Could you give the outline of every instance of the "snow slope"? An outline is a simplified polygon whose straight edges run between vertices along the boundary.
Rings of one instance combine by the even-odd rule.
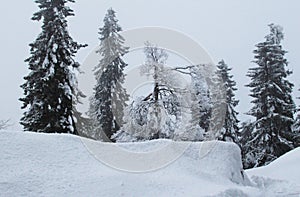
[[[258,175],[275,179],[284,180],[289,180],[293,182],[298,183],[300,184],[300,148],[297,148],[285,154],[267,166],[262,167],[253,169],[247,170],[248,175]]]
[[[247,170],[247,174],[252,177],[253,181],[257,183],[257,185],[266,189],[272,182],[280,187],[281,192],[285,192],[291,196],[295,196],[300,197],[300,169],[299,171],[300,163],[300,148],[297,148],[285,154],[276,160],[269,164],[269,165],[257,168]],[[288,192],[289,188],[297,188],[299,189],[289,191]],[[285,187],[282,186],[285,185]]]
[[[123,144],[119,145],[115,144],[102,143],[70,135],[46,134],[0,131],[0,196],[275,196],[279,194],[283,196],[296,196],[300,194],[297,185],[284,181],[278,181],[256,176],[260,173],[267,172],[268,166],[260,172],[252,171],[248,174],[254,175],[252,184],[248,179],[246,174],[242,174],[240,153],[237,146],[230,143],[216,142],[194,143],[184,143],[161,140],[139,143]],[[282,159],[289,164],[300,161],[293,161],[288,158]],[[173,153],[181,153],[172,159]],[[299,158],[300,152],[296,151],[295,155]],[[283,166],[279,163],[277,167],[281,167],[284,174]],[[299,180],[299,173],[293,180]],[[164,150],[169,155],[160,154]],[[121,149],[126,151],[115,151]]]

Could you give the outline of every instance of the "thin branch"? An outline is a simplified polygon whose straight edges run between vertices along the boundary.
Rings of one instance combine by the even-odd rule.
[[[183,70],[187,70],[192,68],[195,66],[187,66],[185,67],[180,67],[172,68],[171,70],[179,72],[183,74],[191,75],[191,72],[185,71]]]
[[[173,94],[173,90],[166,88],[160,88],[159,91],[166,91],[171,93],[172,94]]]
[[[183,74],[191,75],[191,73],[189,72],[185,72],[180,70],[174,69],[172,69]]]
[[[148,96],[143,99],[143,101],[148,101],[151,97],[153,94],[154,93],[150,93]]]
[[[173,69],[175,70],[184,70],[193,68],[198,65],[192,65],[191,66],[181,67],[177,67]]]
[[[0,130],[5,129],[13,125],[8,123],[10,122],[10,119],[6,120],[0,120]]]

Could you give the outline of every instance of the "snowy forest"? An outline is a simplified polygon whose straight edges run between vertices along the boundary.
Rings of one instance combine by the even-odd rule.
[[[250,78],[250,83],[245,85],[250,91],[252,108],[248,110],[247,114],[252,121],[239,121],[237,107],[240,101],[236,99],[237,83],[232,73],[232,67],[224,60],[220,60],[214,65],[181,65],[177,64],[171,65],[167,63],[170,55],[170,51],[146,40],[143,50],[144,56],[144,62],[139,68],[141,75],[148,78],[153,82],[148,88],[149,92],[134,98],[130,94],[124,85],[127,77],[125,70],[132,65],[125,61],[130,49],[121,34],[123,30],[117,16],[117,12],[112,8],[108,9],[98,33],[99,47],[97,54],[99,61],[93,70],[96,83],[93,89],[93,93],[88,99],[89,111],[81,112],[76,107],[86,95],[78,87],[78,75],[85,75],[81,71],[81,64],[76,61],[76,53],[82,48],[88,47],[85,43],[80,44],[73,40],[68,30],[68,17],[74,16],[74,12],[67,4],[76,2],[72,0],[36,0],[40,10],[33,14],[32,20],[42,22],[40,34],[30,45],[30,56],[25,60],[30,73],[24,77],[25,83],[21,85],[24,96],[19,99],[22,104],[23,115],[20,122],[25,131],[44,133],[68,133],[104,142],[119,143],[130,142],[134,143],[158,139],[168,139],[176,141],[205,141],[216,140],[236,143],[241,149],[243,165],[245,169],[267,165],[287,152],[300,146],[300,113],[291,94],[298,89],[288,77],[293,74],[289,67],[289,62],[286,56],[287,52],[282,45],[284,41],[284,28],[277,24],[268,24],[269,34],[260,36],[263,40],[254,46],[252,66],[245,77]],[[3,120],[0,124],[0,129],[10,123]],[[182,82],[181,78],[185,79],[186,83]]]

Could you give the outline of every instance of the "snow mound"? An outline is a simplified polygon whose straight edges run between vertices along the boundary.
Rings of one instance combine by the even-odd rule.
[[[269,165],[257,168],[246,170],[246,173],[250,176],[252,181],[255,185],[257,187],[262,191],[265,196],[289,196],[293,197],[296,196],[300,196],[300,173],[299,169],[300,163],[300,147],[285,154],[269,164]]]
[[[250,182],[243,170],[241,162],[241,156],[239,147],[233,143],[228,143],[217,141],[211,141],[207,142],[200,142],[192,143],[183,155],[179,160],[179,162],[182,162],[182,167],[184,170],[184,166],[188,166],[188,162],[192,164],[188,170],[192,171],[192,173],[198,174],[200,178],[204,173],[210,176],[217,177],[221,181],[232,181],[232,182],[244,185],[250,185]],[[172,142],[175,143],[181,143],[179,142]]]
[[[0,180],[0,196],[271,196],[283,194],[298,194],[294,186],[285,182],[258,177],[253,179],[255,186],[248,179],[242,168],[239,148],[234,144],[214,141],[199,143],[175,142],[167,140],[159,140],[147,142],[118,144],[102,143],[75,136],[60,134],[42,134],[23,132],[16,132],[0,131],[0,138],[0,169],[1,173]]]
[[[155,140],[146,142],[132,143],[119,143],[115,144],[109,143],[101,143],[86,139],[83,139],[84,143],[89,151],[100,161],[113,168],[120,170],[132,172],[149,172],[165,168],[164,170],[168,170],[168,168],[179,168],[175,171],[197,175],[200,177],[204,176],[211,177],[218,177],[218,181],[228,181],[244,185],[251,185],[249,180],[244,172],[242,167],[240,149],[236,144],[217,141],[201,142],[177,142],[169,140]]]
[[[300,172],[299,168],[300,164],[300,148],[297,148],[293,150],[288,152],[277,159],[268,165],[266,166],[261,167],[248,170],[247,171],[248,174],[254,176],[260,176],[281,180],[288,180],[296,183],[300,183]]]

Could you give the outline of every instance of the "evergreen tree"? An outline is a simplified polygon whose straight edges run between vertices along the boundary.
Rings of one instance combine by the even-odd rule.
[[[240,146],[242,155],[243,156],[242,159],[243,167],[246,169],[253,167],[253,162],[255,159],[253,154],[248,154],[252,151],[253,147],[250,147],[253,145],[247,141],[253,138],[253,131],[255,128],[255,123],[249,120],[245,122],[242,122],[241,125],[241,130],[239,133],[239,138],[238,145]],[[247,153],[247,157],[246,155]]]
[[[74,15],[73,11],[65,4],[68,2],[74,2],[74,0],[35,0],[39,5],[40,10],[32,16],[32,20],[38,21],[43,20],[42,31],[34,43],[30,44],[31,50],[31,57],[25,60],[29,65],[30,72],[28,76],[24,77],[26,81],[21,87],[23,88],[25,97],[20,99],[23,103],[23,107],[26,111],[21,119],[21,123],[24,127],[25,131],[43,132],[50,133],[56,132],[61,133],[77,133],[75,115],[77,112],[74,106],[83,95],[78,89],[76,74],[79,68],[79,63],[74,60],[74,55],[80,48],[85,46],[77,43],[71,38],[67,29],[67,22],[66,18]]]
[[[229,68],[227,64],[222,59],[218,64],[217,66],[218,70],[217,72],[220,76],[222,80],[226,94],[226,113],[224,123],[224,125],[218,137],[219,140],[226,141],[237,142],[239,128],[238,125],[239,122],[237,118],[238,112],[236,112],[234,108],[238,105],[239,101],[235,99],[235,93],[233,93],[237,90],[236,86],[236,82],[232,79],[234,75],[230,75],[230,70],[231,72],[232,68]]]
[[[125,77],[123,71],[127,64],[122,60],[122,56],[128,52],[128,48],[123,46],[124,42],[124,38],[118,33],[122,30],[118,23],[114,9],[109,9],[104,19],[104,26],[100,30],[99,34],[100,36],[100,49],[96,52],[102,57],[99,63],[95,68],[96,85],[94,88],[94,93],[90,100],[89,116],[93,119],[95,128],[95,133],[91,134],[95,139],[109,140],[112,134],[119,130],[122,125],[123,113],[127,101],[129,97],[126,92],[126,90],[122,87]]]
[[[258,66],[249,69],[247,76],[251,78],[251,82],[247,86],[251,88],[251,92],[250,96],[254,98],[252,102],[255,106],[247,113],[255,117],[255,127],[249,139],[243,140],[247,142],[244,146],[250,147],[244,156],[244,160],[249,161],[247,165],[249,167],[266,165],[272,161],[293,148],[294,144],[293,140],[294,136],[291,127],[294,121],[293,116],[295,109],[295,105],[291,96],[293,84],[286,79],[292,73],[285,68],[288,64],[284,56],[287,52],[282,49],[281,42],[283,38],[282,28],[273,24],[270,24],[270,34],[265,37],[265,41],[257,44],[254,51],[255,57],[254,63]]]

